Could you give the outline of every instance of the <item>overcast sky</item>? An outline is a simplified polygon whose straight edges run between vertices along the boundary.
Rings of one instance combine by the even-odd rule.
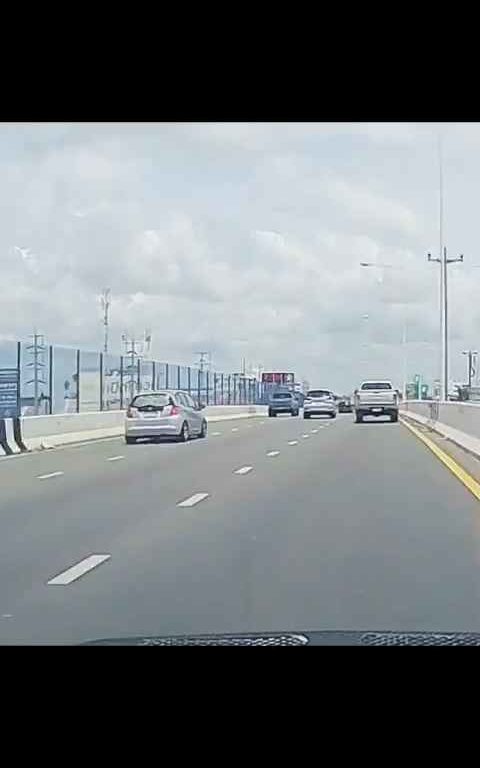
[[[112,288],[111,347],[119,350],[122,331],[141,336],[146,327],[152,329],[155,358],[193,365],[199,350],[210,350],[216,370],[239,370],[242,357],[269,370],[291,370],[316,385],[349,391],[364,377],[385,376],[402,386],[402,322],[407,321],[409,375],[418,372],[431,379],[438,371],[438,267],[425,262],[427,250],[439,255],[438,134],[443,136],[445,195],[445,241],[451,254],[465,253],[465,264],[450,268],[451,368],[453,378],[464,378],[466,366],[461,350],[479,345],[480,309],[478,299],[480,248],[477,223],[480,194],[480,124],[297,123],[101,124],[0,124],[0,239],[3,286],[0,337],[25,339],[35,326],[52,343],[102,348],[101,310],[98,298],[103,286]],[[360,260],[393,265],[393,270],[361,269]]]

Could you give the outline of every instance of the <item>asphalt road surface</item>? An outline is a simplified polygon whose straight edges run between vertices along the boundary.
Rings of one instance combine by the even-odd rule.
[[[117,439],[0,460],[0,643],[75,643],[93,639],[163,634],[339,629],[480,631],[480,503],[404,425],[377,422],[355,425],[349,413],[332,420],[284,417],[225,421],[211,425],[208,439],[181,443],[127,445]]]

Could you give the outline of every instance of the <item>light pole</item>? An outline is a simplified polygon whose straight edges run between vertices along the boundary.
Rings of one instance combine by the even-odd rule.
[[[448,283],[447,278],[448,272],[447,268],[449,264],[457,262],[463,262],[463,253],[457,257],[452,259],[447,258],[447,248],[444,246],[441,258],[433,258],[429,252],[427,258],[429,262],[438,262],[441,266],[441,290],[442,304],[441,308],[442,324],[442,332],[441,336],[443,379],[441,383],[441,387],[440,400],[443,392],[443,400],[448,400],[448,365],[449,361],[448,354]]]

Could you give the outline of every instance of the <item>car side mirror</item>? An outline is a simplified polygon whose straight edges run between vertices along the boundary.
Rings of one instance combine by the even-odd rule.
[[[197,407],[199,409],[197,410],[202,410],[206,408],[206,404],[204,403],[199,403]]]

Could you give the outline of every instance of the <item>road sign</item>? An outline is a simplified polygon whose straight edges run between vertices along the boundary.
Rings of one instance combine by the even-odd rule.
[[[19,380],[18,371],[16,368],[0,369],[0,418],[11,417],[18,416],[19,392]]]

